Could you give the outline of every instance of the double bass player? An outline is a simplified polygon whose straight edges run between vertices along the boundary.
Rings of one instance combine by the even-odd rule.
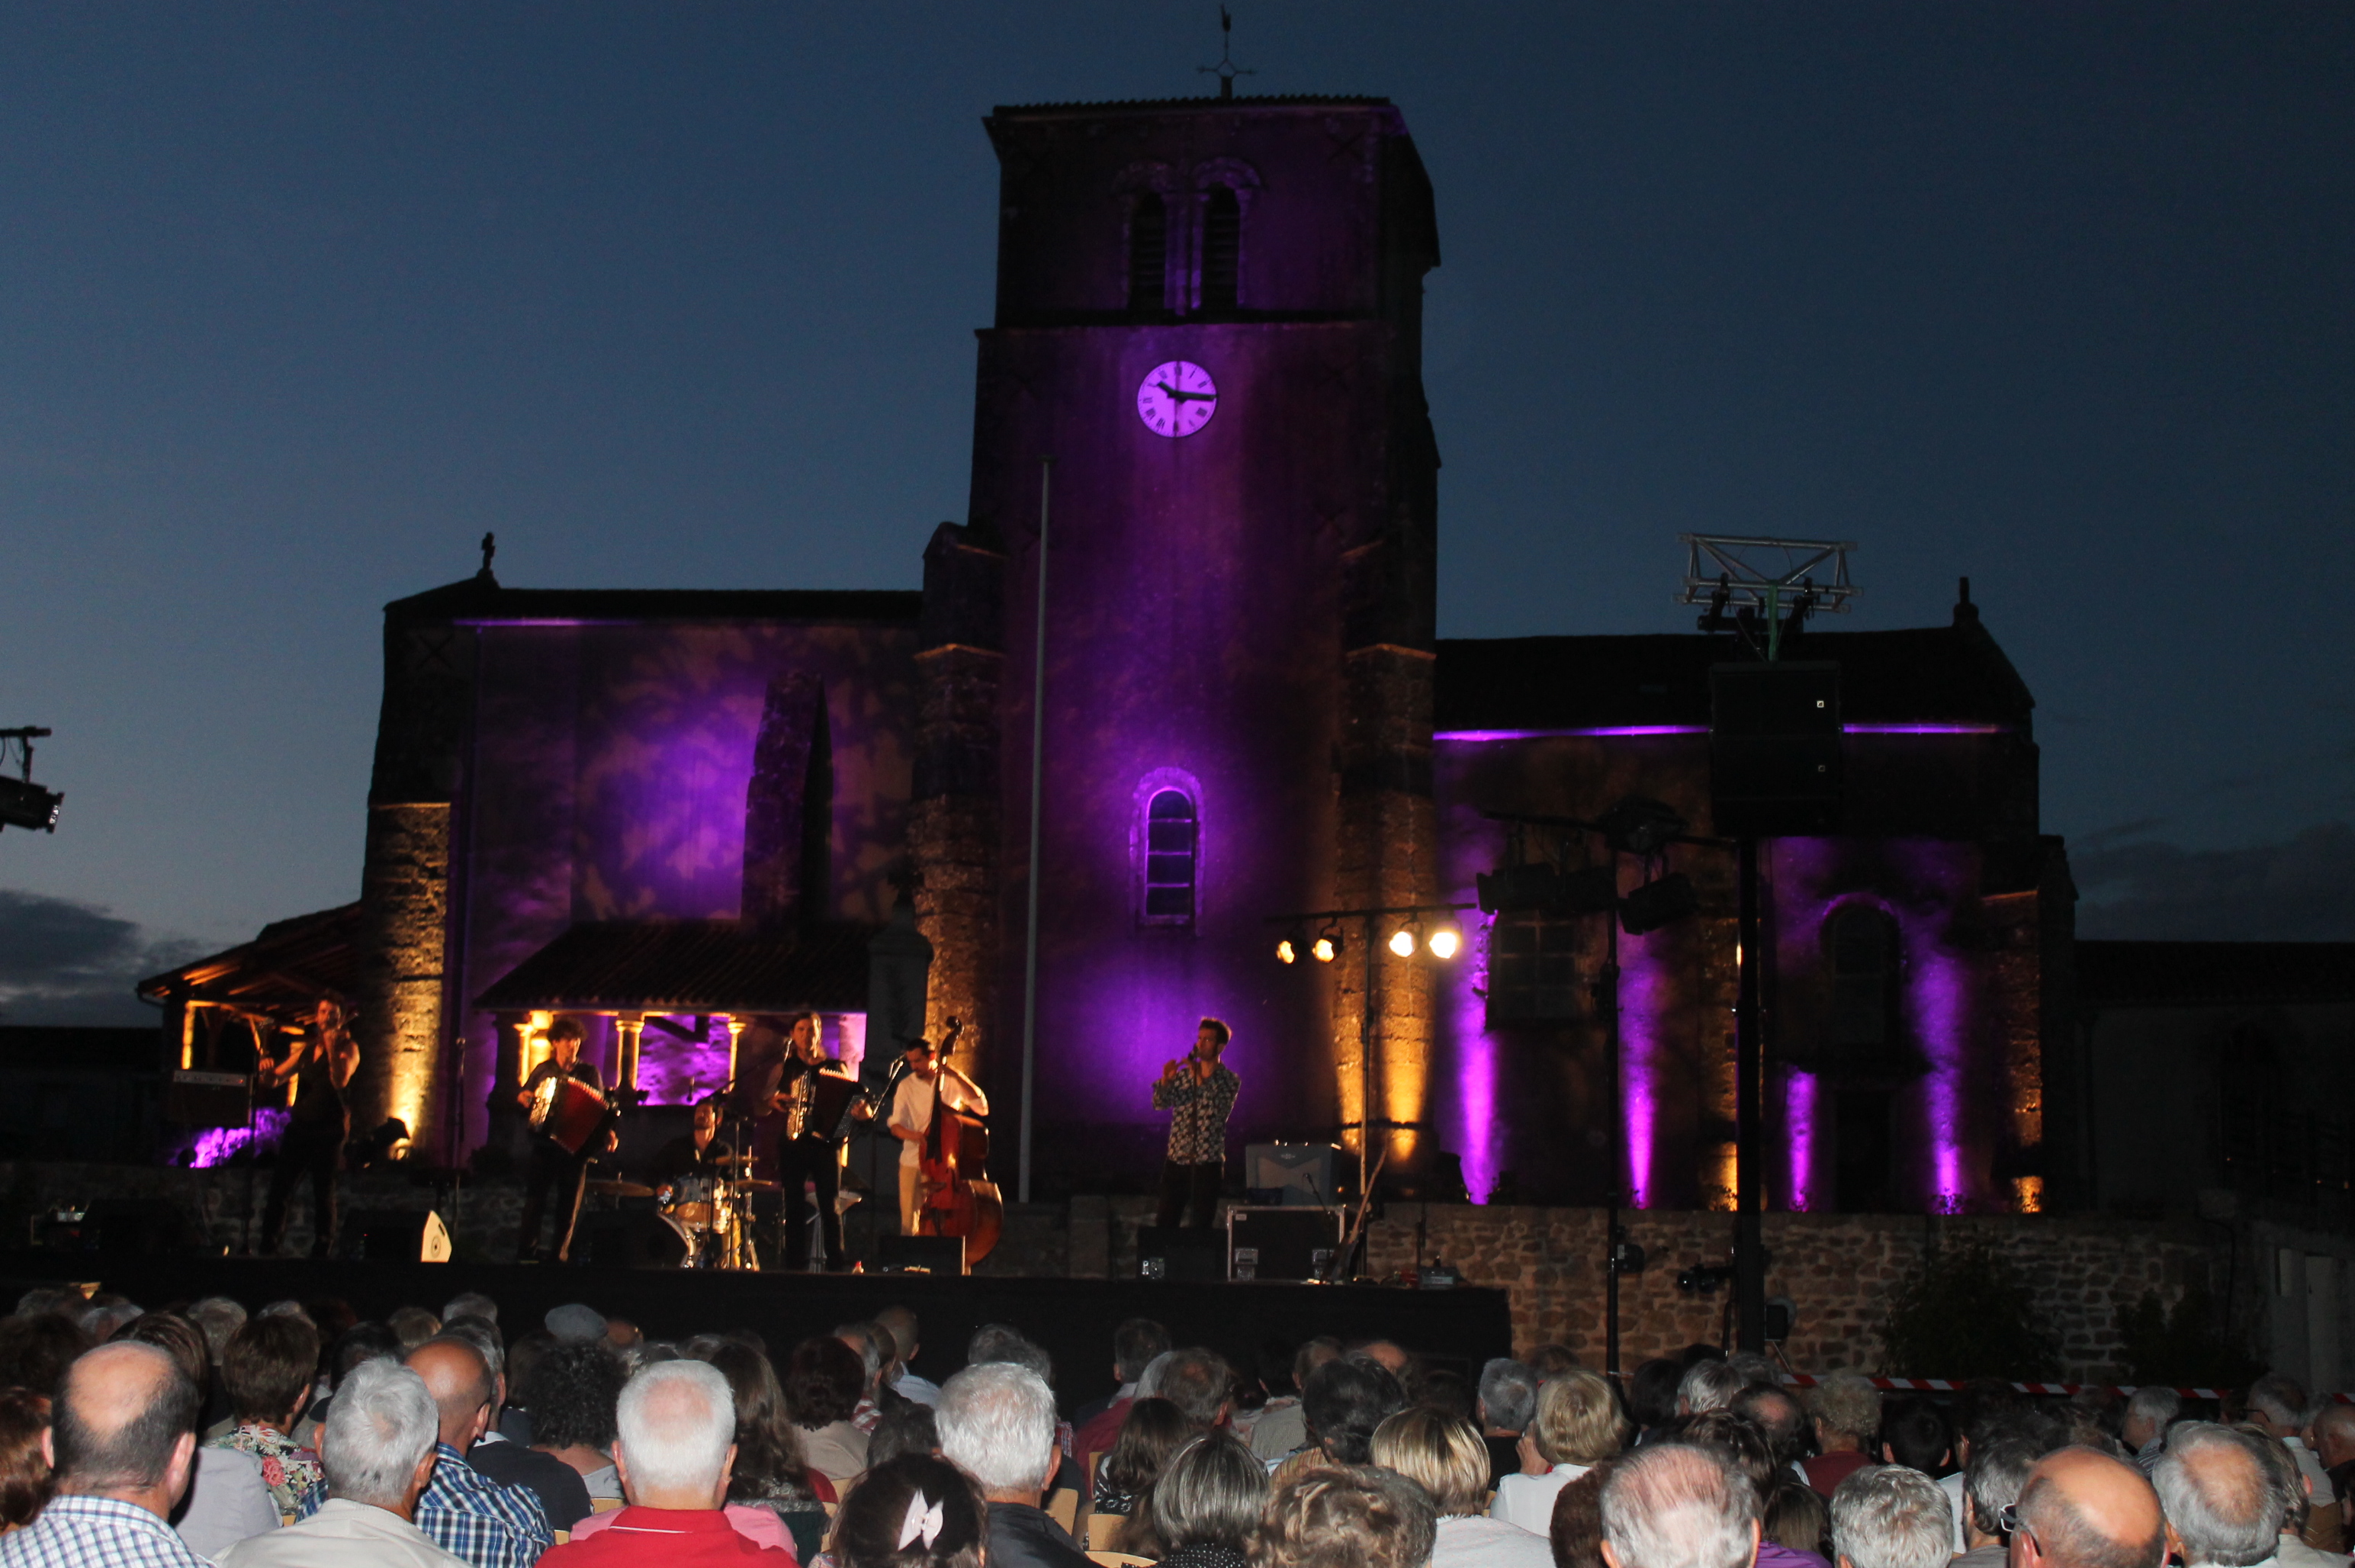
[[[903,1142],[899,1170],[900,1233],[912,1236],[919,1233],[919,1221],[927,1195],[923,1189],[922,1168],[926,1136],[931,1125],[935,1101],[946,1108],[986,1117],[989,1108],[986,1093],[954,1064],[942,1063],[932,1044],[922,1039],[912,1041],[903,1053],[907,1071],[894,1094],[887,1123],[890,1131]]]

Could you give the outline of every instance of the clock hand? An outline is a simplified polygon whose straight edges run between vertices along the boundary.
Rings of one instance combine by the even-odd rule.
[[[1197,393],[1181,390],[1171,387],[1165,383],[1156,383],[1156,387],[1173,400],[1216,400],[1217,393]]]

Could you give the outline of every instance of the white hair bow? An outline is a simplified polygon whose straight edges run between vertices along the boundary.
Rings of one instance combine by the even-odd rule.
[[[907,1512],[900,1528],[897,1548],[903,1551],[921,1537],[923,1547],[930,1549],[943,1527],[945,1497],[940,1501],[928,1504],[920,1488],[911,1494]]]

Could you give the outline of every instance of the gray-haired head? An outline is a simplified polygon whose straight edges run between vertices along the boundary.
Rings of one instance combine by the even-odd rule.
[[[321,1460],[334,1497],[399,1510],[406,1507],[415,1473],[439,1440],[439,1412],[421,1375],[391,1360],[373,1360],[354,1367],[342,1381],[329,1408],[320,1447]]]
[[[1666,1442],[1642,1447],[1615,1463],[1602,1495],[1603,1539],[1611,1544],[1620,1568],[1749,1568],[1756,1552],[1753,1527],[1760,1508],[1749,1482],[1701,1448]]]
[[[2147,1383],[2137,1388],[2125,1405],[2121,1422],[2122,1435],[2137,1449],[2165,1432],[2181,1413],[2181,1398],[2172,1387]]]
[[[1163,1374],[1176,1354],[1174,1350],[1164,1349],[1145,1364],[1136,1380],[1136,1399],[1158,1397]]]
[[[886,1361],[871,1325],[866,1321],[839,1325],[833,1329],[834,1335],[860,1354],[867,1381],[870,1384],[875,1382]]]
[[[2303,1534],[2310,1514],[2311,1503],[2307,1484],[2297,1462],[2282,1439],[2252,1423],[2230,1429],[2249,1439],[2262,1454],[2269,1485],[2282,1509],[2282,1529]]]
[[[734,1404],[727,1379],[719,1370],[700,1360],[675,1360],[645,1367],[633,1376],[621,1394],[616,1412],[617,1440],[633,1492],[713,1497],[715,1508],[736,1428]]]
[[[111,1339],[116,1332],[144,1314],[144,1308],[131,1302],[117,1302],[109,1305],[90,1307],[81,1313],[79,1325],[93,1343],[103,1343]]]
[[[471,1346],[482,1355],[494,1379],[505,1376],[505,1354],[501,1337],[494,1325],[477,1317],[464,1316],[445,1321],[440,1338],[459,1339]]]
[[[2002,1534],[2000,1517],[2003,1509],[2015,1503],[2040,1455],[2037,1445],[2024,1438],[2007,1435],[1974,1447],[1966,1471],[1966,1492],[1973,1525],[1983,1534],[1996,1538]]]
[[[479,1317],[494,1325],[498,1322],[498,1307],[494,1299],[480,1292],[467,1291],[452,1297],[444,1306],[442,1316],[445,1328],[450,1320],[462,1317]]]
[[[1723,1360],[1701,1360],[1688,1370],[1678,1383],[1678,1399],[1681,1412],[1694,1415],[1728,1408],[1749,1384],[1743,1374]]]
[[[2283,1374],[2270,1372],[2255,1381],[2248,1391],[2246,1403],[2252,1413],[2262,1415],[2276,1429],[2285,1433],[2295,1433],[2303,1428],[2307,1417],[2309,1406],[2306,1392],[2298,1383]]]
[[[1748,1387],[1781,1388],[1782,1374],[1771,1359],[1760,1352],[1737,1350],[1725,1357],[1725,1364],[1740,1374]]]
[[[991,1361],[971,1366],[949,1379],[934,1411],[943,1456],[975,1480],[989,1499],[1021,1499],[1034,1501],[1043,1491],[1059,1456],[1056,1443],[1057,1413],[1053,1395],[1045,1381],[1028,1369],[1010,1361]]]
[[[249,1315],[242,1304],[225,1296],[215,1296],[202,1298],[191,1304],[184,1314],[204,1332],[214,1363],[218,1365],[229,1339],[248,1319]]]
[[[1534,1414],[1540,1379],[1532,1367],[1511,1358],[1497,1358],[1487,1360],[1481,1369],[1477,1394],[1484,1419],[1489,1426],[1515,1433],[1525,1431]]]
[[[2262,1445],[2248,1435],[2211,1423],[2190,1422],[2175,1427],[2151,1476],[2168,1520],[2181,1541],[2188,1568],[2244,1568],[2275,1555],[2284,1517],[2283,1501],[2270,1475]]]
[[[1855,1471],[1838,1484],[1830,1500],[1831,1529],[1836,1554],[1855,1568],[1944,1568],[1953,1555],[1954,1521],[1951,1504],[1944,1489],[1921,1472],[1901,1466],[1867,1466]]]

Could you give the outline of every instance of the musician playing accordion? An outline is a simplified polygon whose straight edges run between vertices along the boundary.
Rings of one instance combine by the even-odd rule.
[[[791,1269],[805,1256],[811,1206],[804,1183],[813,1184],[826,1270],[837,1273],[847,1267],[838,1196],[840,1189],[839,1136],[847,1129],[847,1118],[871,1118],[874,1109],[862,1099],[854,1099],[858,1085],[839,1062],[826,1057],[819,1040],[819,1021],[815,1014],[803,1014],[793,1019],[788,1050],[771,1108],[787,1117],[775,1152],[779,1176],[784,1193],[784,1266]]]
[[[517,1261],[537,1261],[544,1215],[553,1196],[555,1213],[555,1261],[567,1263],[583,1195],[588,1164],[597,1156],[617,1147],[616,1112],[606,1099],[600,1074],[594,1064],[580,1060],[584,1034],[579,1021],[569,1016],[559,1016],[546,1031],[550,1055],[533,1070],[517,1094],[517,1104],[534,1116],[526,1200],[522,1212]],[[565,1115],[570,1107],[587,1104],[577,1094],[561,1094],[563,1080],[586,1086],[602,1111],[592,1109],[586,1130]]]

